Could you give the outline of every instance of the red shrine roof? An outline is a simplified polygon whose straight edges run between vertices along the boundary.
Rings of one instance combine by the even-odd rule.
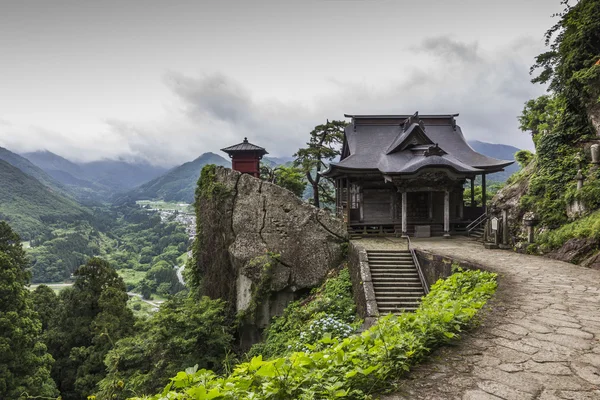
[[[331,177],[356,172],[378,172],[388,175],[412,175],[425,168],[447,168],[466,175],[472,175],[502,171],[504,167],[510,165],[514,161],[500,160],[478,153],[469,146],[464,137],[461,129],[456,123],[455,117],[459,114],[431,115],[420,115],[416,113],[412,115],[345,115],[352,118],[352,123],[345,128],[344,144],[340,161],[331,165],[322,175]]]
[[[260,155],[268,154],[268,152],[262,147],[253,144],[249,142],[245,137],[243,142],[238,144],[221,149],[223,151],[229,154],[243,152],[257,152],[262,154]]]

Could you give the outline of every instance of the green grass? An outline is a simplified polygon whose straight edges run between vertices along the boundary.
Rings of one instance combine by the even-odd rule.
[[[151,305],[145,302],[141,299],[134,296],[129,298],[128,302],[128,306],[133,312],[136,317],[141,318],[148,318],[153,315],[157,311],[153,311],[154,307]]]
[[[116,271],[121,277],[125,283],[128,287],[133,286],[137,286],[141,280],[145,278],[146,272],[144,271],[138,271],[131,269],[121,269]]]
[[[600,209],[587,216],[570,223],[563,225],[557,229],[545,232],[539,235],[538,240],[539,244],[545,247],[546,250],[553,249],[560,247],[569,240],[575,238],[600,240]]]
[[[37,287],[41,285],[45,285],[49,287],[51,289],[57,294],[64,289],[73,285],[69,282],[54,282],[52,283],[42,283],[30,285],[29,288],[30,291],[34,291]]]
[[[189,257],[187,251],[177,258],[177,265],[179,266],[183,265],[187,263]]]

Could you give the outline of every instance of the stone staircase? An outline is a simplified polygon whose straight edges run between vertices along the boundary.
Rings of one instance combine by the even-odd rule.
[[[400,313],[404,311],[413,311],[417,309],[421,298],[425,293],[416,268],[409,250],[367,250],[368,261],[378,309],[380,314],[395,313]]]
[[[469,236],[475,238],[479,240],[482,240],[484,235],[484,226],[479,226],[470,232]]]

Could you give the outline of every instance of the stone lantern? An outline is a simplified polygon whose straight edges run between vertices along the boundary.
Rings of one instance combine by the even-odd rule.
[[[538,222],[535,217],[535,214],[532,212],[526,212],[523,218],[523,224],[526,226],[527,230],[528,243],[534,243],[534,227],[537,223]]]

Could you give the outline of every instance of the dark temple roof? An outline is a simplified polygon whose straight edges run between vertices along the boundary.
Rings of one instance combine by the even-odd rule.
[[[479,174],[497,172],[514,162],[486,156],[475,151],[467,143],[455,119],[458,114],[435,115],[415,115],[346,115],[354,120],[345,128],[345,141],[341,159],[338,163],[333,163],[322,175],[329,176],[345,175],[354,172],[378,172],[388,175],[414,174],[425,168],[446,168],[458,173],[470,176]]]
[[[246,137],[243,142],[238,144],[221,149],[223,151],[229,154],[233,153],[244,152],[257,152],[262,154],[260,155],[268,154],[268,152],[262,147],[253,144],[248,142]]]

